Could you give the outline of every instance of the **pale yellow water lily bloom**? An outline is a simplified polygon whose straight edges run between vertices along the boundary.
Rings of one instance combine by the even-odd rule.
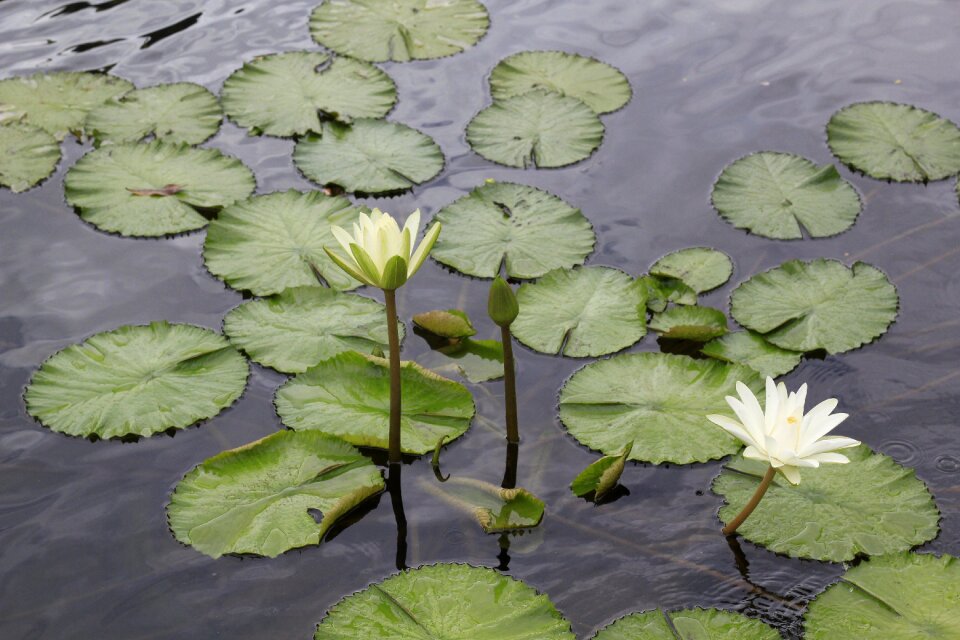
[[[757,398],[745,384],[738,382],[736,386],[740,399],[728,396],[726,400],[740,421],[721,415],[707,415],[709,420],[746,444],[744,457],[768,462],[792,484],[800,483],[800,468],[816,468],[822,463],[847,463],[850,459],[835,451],[856,446],[861,442],[847,437],[826,435],[846,419],[849,414],[833,412],[839,402],[835,399],[826,399],[804,414],[807,387],[804,383],[797,391],[788,393],[785,383],[776,384],[769,376],[766,380],[766,408],[762,409]]]
[[[369,216],[361,211],[358,222],[353,224],[353,234],[336,225],[331,226],[331,231],[345,253],[341,253],[328,247],[324,248],[329,257],[348,274],[366,284],[388,290],[398,289],[420,268],[439,236],[441,225],[437,222],[427,231],[419,246],[413,249],[419,231],[421,215],[419,209],[409,215],[402,229],[391,215],[374,208]]]

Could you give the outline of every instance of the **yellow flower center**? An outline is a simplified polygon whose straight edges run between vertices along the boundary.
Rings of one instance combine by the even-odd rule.
[[[787,419],[788,424],[789,424],[793,425],[798,423],[799,421],[797,417],[795,416],[789,416]]]

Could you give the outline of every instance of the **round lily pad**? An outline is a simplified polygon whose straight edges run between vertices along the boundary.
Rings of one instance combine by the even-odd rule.
[[[587,158],[601,145],[605,129],[596,113],[583,102],[575,98],[541,90],[534,90],[523,94],[497,101],[479,113],[469,124],[466,131],[467,141],[478,154],[496,163],[519,168],[535,167],[550,168],[566,166]]]
[[[88,72],[40,72],[30,76],[9,78],[0,81],[0,122],[7,120],[18,120],[42,128],[60,141],[69,133],[80,134],[89,111],[110,99],[121,95],[134,88],[133,84],[124,79],[100,73]]]
[[[256,196],[228,207],[210,224],[204,245],[203,258],[209,271],[235,289],[250,291],[256,295],[270,295],[292,287],[319,285],[317,273],[333,288],[343,290],[359,287],[361,283],[344,273],[325,253],[324,246],[336,246],[336,240],[330,230],[331,225],[346,226],[357,220],[358,210],[347,198],[327,196],[318,191],[304,192],[290,190]]]
[[[592,226],[579,209],[570,206],[554,195],[526,185],[493,182],[477,187],[472,192],[440,210],[435,219],[443,224],[444,230],[431,253],[434,259],[459,271],[473,276],[491,278],[497,275],[503,265],[508,276],[514,278],[537,278],[554,269],[571,267],[582,264],[594,247],[595,235]]]
[[[800,362],[803,353],[782,349],[766,341],[762,336],[750,331],[741,331],[724,335],[707,343],[701,350],[703,354],[723,361],[745,365],[755,370],[765,377],[777,377],[792,371]]]
[[[67,173],[65,180],[66,201],[78,209],[83,219],[104,231],[115,232],[125,236],[160,236],[196,230],[207,225],[208,219],[201,212],[213,211],[249,196],[255,188],[255,180],[251,171],[238,160],[215,149],[191,147],[187,145],[155,141],[145,144],[134,143],[104,146],[85,155]]]
[[[827,124],[827,143],[840,161],[854,169],[874,178],[905,182],[923,182],[942,179],[960,173],[960,127],[934,113],[910,105],[884,102],[865,102],[850,105],[835,113]]]
[[[494,68],[489,79],[493,100],[501,100],[537,89],[542,89],[579,99],[598,114],[615,111],[623,107],[631,98],[631,87],[625,75],[613,66],[590,57],[558,51],[524,51],[510,56],[500,61]]]
[[[648,324],[649,328],[657,332],[664,338],[705,342],[723,335],[727,332],[727,318],[720,310],[714,308],[701,306],[676,306],[654,315]]]
[[[24,191],[36,185],[54,172],[61,156],[60,148],[56,139],[44,130],[31,125],[16,122],[0,126],[0,186],[7,186],[15,193]]]
[[[351,350],[366,353],[377,351],[386,352],[388,347],[385,307],[375,300],[322,287],[313,286],[291,288],[268,298],[245,302],[227,314],[224,320],[224,332],[235,346],[247,353],[253,361],[286,373],[300,373],[321,362],[342,352]],[[403,336],[403,324],[399,323],[400,336]]]
[[[539,352],[574,357],[593,357],[615,352],[634,344],[646,334],[644,302],[641,291],[632,277],[617,269],[596,266],[568,270],[560,269],[552,271],[536,282],[523,284],[517,291],[520,313],[511,326],[512,333],[521,343]]]
[[[734,319],[745,327],[762,334],[765,340],[784,349],[803,352],[819,349],[832,353],[848,351],[870,342],[884,333],[896,317],[899,299],[895,288],[881,271],[870,265],[859,262],[848,268],[836,260],[818,259],[810,262],[793,260],[751,278],[736,289],[731,296],[731,313]]]
[[[731,277],[733,270],[733,263],[728,255],[718,250],[702,247],[692,247],[673,252],[659,259],[650,269],[650,274],[662,278],[674,278],[678,279],[698,293],[704,293],[722,285]]]
[[[82,343],[70,346],[49,358],[34,375],[25,393],[27,411],[47,428],[70,435],[108,438],[132,435],[146,436],[170,429],[184,428],[215,415],[238,399],[245,388],[248,371],[247,362],[222,336],[206,328],[160,321],[149,325],[127,326],[94,335]]]
[[[222,92],[224,110],[231,119],[254,132],[275,136],[291,136],[322,131],[321,116],[336,118],[343,121],[363,117],[379,118],[389,113],[396,101],[396,85],[387,74],[371,64],[350,58],[336,57],[320,52],[301,51],[261,56],[245,64],[225,81]]]
[[[349,125],[333,122],[324,123],[322,136],[311,135],[301,139],[294,149],[294,162],[306,177],[321,185],[336,185],[347,191],[374,194],[406,190],[431,179],[440,173],[444,165],[444,157],[440,148],[432,138],[406,125],[375,119],[358,119]]]
[[[255,442],[220,453],[206,460],[191,471],[177,485],[167,509],[170,527],[177,540],[215,558],[225,554],[253,554],[274,557],[290,549],[317,544],[336,521],[365,500],[383,490],[384,484],[380,471],[354,447],[336,438],[317,432],[280,431]]]
[[[472,46],[484,36],[489,25],[489,17],[483,4],[474,0],[392,0],[388,2],[370,2],[366,0],[326,0],[311,13],[310,31],[315,41],[328,49],[363,60],[374,62],[394,61],[399,62],[445,57],[458,53]]]
[[[832,236],[847,230],[853,225],[862,208],[859,195],[850,183],[841,178],[834,165],[819,166],[798,155],[773,152],[759,152],[739,159],[724,169],[713,189],[712,201],[719,214],[734,226],[768,238],[781,239],[801,239],[805,230],[813,238]]]
[[[276,409],[283,423],[296,430],[313,429],[335,435],[357,446],[388,448],[390,380],[388,362],[384,359],[352,352],[344,352],[294,377],[279,388],[275,398]],[[448,442],[460,437],[469,427],[475,411],[472,395],[463,385],[436,375],[411,361],[404,361],[401,366],[402,393],[401,448],[404,453],[420,455],[432,451],[441,436],[446,436]]]
[[[219,130],[222,119],[222,112],[216,96],[200,85],[185,82],[169,84],[134,90],[122,96],[104,103],[91,111],[86,120],[85,128],[88,134],[100,141],[119,142],[137,142],[149,136],[173,143],[199,144],[213,135]]]
[[[737,452],[743,446],[740,442],[707,420],[707,414],[733,415],[724,398],[734,393],[736,382],[741,381],[762,398],[763,383],[756,372],[746,367],[709,360],[697,360],[684,356],[658,353],[623,354],[589,364],[573,374],[560,392],[560,418],[573,437],[586,446],[608,455],[619,453],[629,442],[634,442],[628,459],[656,463],[669,462],[681,464],[711,460]]]
[[[545,595],[539,594],[526,584],[492,569],[453,564],[437,564],[406,571],[344,598],[332,608],[317,627],[314,640],[356,640],[360,638],[440,638],[451,640],[575,640],[569,624]]]
[[[933,539],[938,533],[939,512],[931,494],[912,469],[901,467],[890,458],[861,445],[843,452],[850,462],[846,464],[830,464],[803,470],[800,484],[795,486],[778,477],[773,482],[757,508],[737,530],[745,539],[785,555],[835,562],[849,561],[860,555],[879,555],[906,550]],[[725,498],[725,505],[720,510],[720,519],[726,523],[734,518],[752,496],[767,468],[767,464],[738,456],[726,465],[713,484],[713,491]]]
[[[960,637],[960,564],[954,556],[910,553],[905,552],[872,558],[848,570],[838,583],[828,588],[811,602],[805,616],[805,637],[809,640],[910,640]]]
[[[594,636],[593,640],[780,640],[781,636],[776,630],[760,621],[741,614],[714,609],[695,608],[686,610],[670,611],[656,610],[628,615],[603,628]]]

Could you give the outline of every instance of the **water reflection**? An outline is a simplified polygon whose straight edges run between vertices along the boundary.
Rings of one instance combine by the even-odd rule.
[[[407,566],[407,522],[403,504],[401,476],[402,463],[390,464],[386,481],[387,489],[389,493],[397,530],[396,543],[395,565],[398,570],[405,570]]]

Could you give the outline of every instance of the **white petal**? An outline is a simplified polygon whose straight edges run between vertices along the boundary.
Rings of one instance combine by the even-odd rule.
[[[745,444],[749,446],[755,446],[756,442],[740,424],[733,420],[725,416],[713,414],[705,417],[712,422],[743,442]]]
[[[441,222],[434,222],[432,226],[427,230],[425,236],[418,246],[411,258],[408,267],[408,277],[412,277],[421,266],[432,249],[441,231]]]
[[[765,433],[772,433],[773,422],[776,418],[779,412],[779,396],[778,389],[772,377],[767,376],[765,383],[765,399],[764,422],[764,429]]]
[[[791,484],[796,485],[800,483],[801,478],[799,470],[795,467],[787,466],[783,466],[778,469]]]
[[[849,415],[842,413],[822,417],[812,416],[805,417],[801,427],[801,437],[798,444],[798,449],[805,449],[824,437],[846,419]]]
[[[738,386],[738,390],[745,399],[752,399],[752,403],[748,404],[730,396],[726,398],[729,405],[737,416],[745,429],[755,441],[762,442],[764,435],[764,417],[758,401],[749,389],[744,385],[742,390]]]
[[[810,459],[814,459],[821,463],[833,463],[844,464],[849,463],[849,459],[842,454],[830,452],[821,453],[810,456]]]
[[[746,458],[758,460],[769,461],[769,457],[765,455],[765,453],[756,447],[752,446],[747,446],[743,452],[743,456]]]
[[[798,453],[803,457],[807,457],[814,456],[821,453],[854,447],[861,443],[854,439],[841,436],[833,436],[818,440]]]
[[[406,220],[403,229],[408,230],[410,234],[411,248],[419,234],[421,214],[420,210],[417,209],[409,215]],[[409,261],[410,255],[405,256]]]
[[[331,225],[331,231],[337,241],[344,249],[347,256],[352,256],[350,245],[355,242],[355,241],[347,231],[336,225]]]

